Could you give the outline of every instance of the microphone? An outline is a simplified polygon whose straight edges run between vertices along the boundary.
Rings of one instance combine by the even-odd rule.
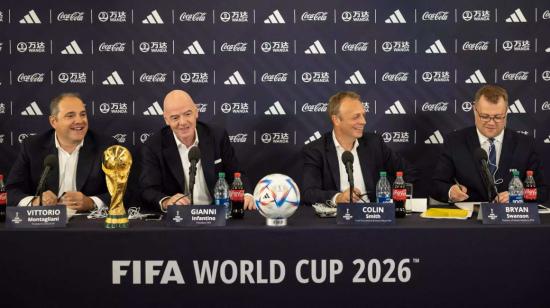
[[[482,179],[486,187],[486,189],[489,198],[488,202],[492,202],[492,201],[498,194],[494,181],[494,176],[490,173],[488,165],[488,157],[486,151],[481,147],[474,150],[474,156],[475,160],[481,162],[482,175]]]
[[[53,154],[50,154],[45,157],[43,164],[43,170],[39,181],[38,184],[36,192],[35,197],[38,196],[39,198],[39,205],[42,206],[42,194],[45,188],[45,182],[47,177],[51,170],[57,168],[58,164],[58,156]]]
[[[341,157],[342,162],[345,166],[348,177],[348,179],[350,186],[350,203],[352,203],[353,197],[352,199],[354,187],[353,168],[354,157],[352,153],[349,151],[344,151]]]
[[[193,188],[194,188],[196,172],[197,168],[196,166],[201,156],[200,150],[196,145],[189,150],[188,155],[188,159],[190,163],[189,176],[189,188],[190,204],[193,205]]]

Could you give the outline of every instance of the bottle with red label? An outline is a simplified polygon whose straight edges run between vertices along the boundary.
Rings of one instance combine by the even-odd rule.
[[[231,217],[235,219],[240,219],[244,217],[244,188],[243,183],[241,179],[241,173],[235,171],[234,176],[234,180],[231,186],[230,192],[231,210]]]
[[[527,170],[526,175],[527,175],[524,184],[524,202],[536,202],[537,196],[537,189],[532,170]]]
[[[395,205],[395,212],[396,218],[402,218],[406,217],[406,210],[405,205],[407,196],[406,195],[406,188],[405,183],[403,177],[403,171],[396,171],[396,178],[393,185],[392,196],[393,201]]]
[[[6,213],[7,199],[7,194],[6,189],[4,183],[4,178],[2,174],[0,174],[0,222],[4,222],[5,220]]]

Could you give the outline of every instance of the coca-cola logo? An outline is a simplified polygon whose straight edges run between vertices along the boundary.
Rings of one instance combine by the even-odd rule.
[[[448,105],[450,103],[446,102],[440,102],[431,104],[427,102],[423,104],[422,109],[423,112],[428,112],[426,111],[433,112],[442,112],[447,111]]]
[[[74,21],[82,22],[84,18],[84,12],[78,12],[68,13],[60,12],[57,16],[57,20],[60,21],[65,21],[76,22]]]
[[[20,73],[18,76],[17,81],[21,83],[42,83],[44,80],[45,73],[38,73],[28,74]]]
[[[166,78],[167,74],[165,73],[159,73],[151,74],[143,73],[140,77],[140,82],[145,83],[162,83],[166,82]]]
[[[145,143],[147,140],[152,134],[150,133],[144,133],[140,135],[140,139],[139,137],[141,143]]]
[[[125,50],[126,43],[124,42],[117,42],[112,44],[108,44],[104,42],[102,42],[98,48],[99,52],[124,52]]]
[[[543,103],[541,107],[541,110],[544,111],[550,111],[550,102],[548,101],[547,101]]]
[[[546,20],[550,19],[550,10],[547,10],[543,13],[542,18],[542,19]]]
[[[425,12],[424,12],[422,16],[422,20],[427,21],[446,21],[448,20],[449,12],[447,11],[441,11],[433,13],[427,11]]]
[[[198,12],[192,13],[182,12],[179,17],[179,20],[182,22],[204,22],[206,19],[206,12]]]
[[[196,104],[197,110],[201,113],[205,113],[207,109],[207,105],[209,104],[202,103],[198,103]]]
[[[343,51],[358,52],[363,52],[367,51],[369,42],[361,42],[353,43],[345,42],[342,46],[341,50]]]
[[[21,143],[27,138],[31,136],[33,136],[37,134],[35,133],[23,133],[19,135],[18,138],[17,137],[19,143]]]
[[[462,49],[465,51],[487,51],[489,47],[489,41],[486,41],[472,42],[467,41],[463,44]]]
[[[382,81],[395,82],[404,82],[408,81],[408,77],[409,73],[407,72],[401,72],[393,74],[391,73],[385,72],[382,77]]]
[[[220,48],[220,51],[225,52],[246,52],[247,48],[247,43],[245,42],[237,42],[239,43],[231,44],[227,43],[223,43]]]
[[[528,78],[529,72],[525,71],[520,71],[518,72],[513,73],[509,72],[505,72],[502,76],[502,80],[515,81],[526,81]]]
[[[302,14],[301,19],[303,21],[326,21],[328,16],[328,12],[324,12],[320,11],[321,12],[310,13],[306,11]]]
[[[243,133],[239,133],[235,135],[230,135],[229,138],[231,143],[246,143],[248,135],[249,134]]]
[[[288,73],[278,73],[274,74],[264,73],[261,78],[261,81],[264,82],[286,82],[288,78]]]
[[[306,103],[301,107],[302,112],[326,112],[328,104],[320,102],[321,103],[313,104]]]

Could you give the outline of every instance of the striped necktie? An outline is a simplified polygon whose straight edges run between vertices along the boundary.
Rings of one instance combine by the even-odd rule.
[[[489,162],[489,170],[491,174],[493,177],[494,178],[497,168],[496,159],[496,150],[494,142],[494,138],[489,138],[490,145],[489,150],[489,156],[488,154]]]

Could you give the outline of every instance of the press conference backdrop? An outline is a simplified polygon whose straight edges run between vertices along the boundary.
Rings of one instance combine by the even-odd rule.
[[[239,158],[254,182],[267,173],[284,172],[300,182],[300,151],[303,145],[316,139],[331,127],[325,112],[328,97],[339,90],[352,90],[361,94],[367,114],[366,130],[380,133],[386,143],[421,168],[424,180],[415,188],[418,195],[425,194],[431,169],[448,132],[473,124],[472,98],[477,88],[487,83],[498,83],[510,91],[508,128],[533,137],[545,163],[550,166],[550,4],[547,0],[529,1],[331,1],[323,0],[283,1],[10,1],[0,3],[0,172],[7,174],[24,139],[50,128],[47,120],[49,100],[61,92],[80,92],[86,103],[91,127],[112,136],[135,153],[148,138],[163,125],[162,103],[165,93],[174,88],[187,90],[199,105],[200,119],[226,127]]]

